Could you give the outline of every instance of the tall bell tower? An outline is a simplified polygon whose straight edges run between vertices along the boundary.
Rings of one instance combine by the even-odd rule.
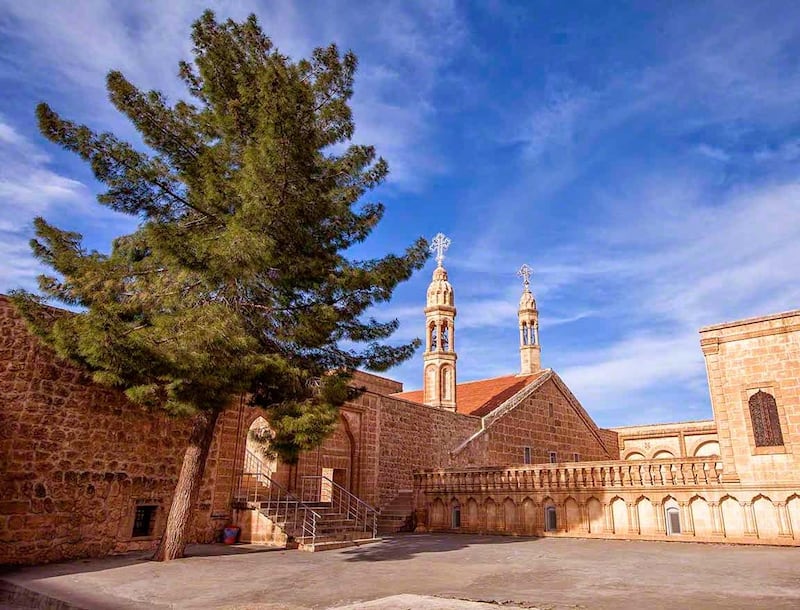
[[[427,301],[425,310],[426,322],[426,348],[423,356],[424,368],[423,391],[424,389],[424,404],[456,411],[456,371],[455,332],[454,321],[456,314],[453,289],[448,280],[447,272],[443,266],[444,254],[452,241],[443,234],[439,232],[432,240],[430,250],[436,252],[437,266],[434,270],[432,280],[427,291]]]
[[[524,290],[519,303],[518,315],[520,335],[520,341],[521,375],[530,375],[541,371],[541,350],[539,340],[538,312],[535,299],[530,290],[530,279],[533,271],[527,264],[523,264],[516,275],[523,279]]]

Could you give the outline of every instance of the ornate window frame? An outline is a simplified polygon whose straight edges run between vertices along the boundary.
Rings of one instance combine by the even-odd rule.
[[[788,428],[783,399],[779,385],[773,381],[765,381],[758,384],[750,384],[741,390],[741,397],[742,413],[745,423],[751,455],[787,454],[792,452],[787,446]],[[773,446],[756,446],[750,410],[749,399],[760,390],[770,394],[774,397],[776,403],[780,428],[784,444]]]

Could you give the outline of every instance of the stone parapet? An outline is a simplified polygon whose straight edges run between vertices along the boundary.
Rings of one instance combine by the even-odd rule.
[[[429,470],[414,474],[415,489],[425,493],[476,492],[491,491],[501,489],[517,491],[524,490],[595,490],[673,486],[684,487],[706,487],[722,485],[722,466],[716,457],[708,458],[690,458],[674,460],[584,462],[568,464],[549,464],[500,468],[451,469]]]
[[[530,536],[554,536],[785,545],[800,546],[800,487],[790,482],[758,486],[726,482],[719,458],[715,456],[670,460],[585,462],[500,468],[470,468],[428,470],[414,473],[415,512],[420,529],[469,533],[487,533]]]

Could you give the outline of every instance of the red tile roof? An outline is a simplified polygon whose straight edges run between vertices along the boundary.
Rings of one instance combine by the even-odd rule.
[[[457,384],[456,396],[457,412],[477,416],[483,416],[488,414],[527,385],[536,380],[548,371],[543,371],[528,376],[509,375]],[[424,404],[423,390],[416,390],[393,394],[390,396]]]

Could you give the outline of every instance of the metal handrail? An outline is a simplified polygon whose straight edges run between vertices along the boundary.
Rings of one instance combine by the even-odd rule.
[[[363,526],[363,531],[368,532],[371,525],[373,539],[377,537],[377,525],[378,511],[373,507],[359,498],[348,490],[325,475],[309,475],[302,477],[301,492],[302,498],[306,498],[307,482],[318,481],[319,485],[312,489],[316,497],[316,501],[322,501],[322,482],[328,482],[331,487],[331,503],[334,508],[344,509],[342,513],[355,520],[356,529]],[[338,502],[336,501],[338,492]]]
[[[253,503],[258,504],[260,509],[264,511],[268,517],[277,522],[283,521],[288,534],[289,523],[294,530],[300,529],[303,539],[311,538],[311,548],[316,544],[317,531],[317,523],[321,515],[267,474],[262,471],[262,464],[258,456],[248,450],[245,459],[245,471],[241,475],[237,498],[239,502]],[[254,480],[254,484],[251,497],[251,484]],[[254,470],[248,472],[249,467]]]

